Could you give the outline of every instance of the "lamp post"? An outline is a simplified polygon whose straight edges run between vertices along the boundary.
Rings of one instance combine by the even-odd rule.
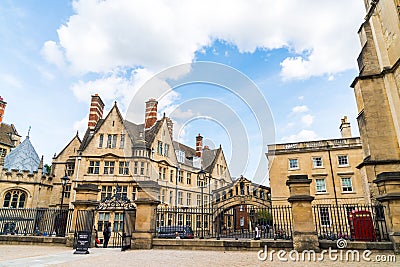
[[[62,183],[62,191],[61,202],[60,209],[62,209],[64,197],[65,191],[65,187],[66,185],[70,179],[67,175],[66,173],[61,179]]]
[[[68,182],[71,179],[67,176],[66,172],[65,175],[61,178],[62,186],[62,191],[60,208],[60,212],[58,220],[58,224],[57,235],[60,236],[65,236],[65,230],[64,232],[65,226],[65,225],[63,213],[62,209],[63,207],[63,203],[65,191],[65,187]]]
[[[204,196],[203,198],[204,191],[203,193],[204,187],[204,181],[206,177],[206,172],[201,168],[197,175],[199,182],[200,180],[201,194],[201,235],[200,239],[204,239]]]

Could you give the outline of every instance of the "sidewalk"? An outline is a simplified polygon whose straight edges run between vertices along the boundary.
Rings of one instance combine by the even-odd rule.
[[[327,260],[320,262],[281,262],[276,259],[273,262],[269,261],[260,261],[257,257],[257,252],[249,251],[234,252],[206,251],[174,250],[129,250],[121,253],[120,249],[106,249],[96,248],[90,249],[90,255],[74,255],[72,248],[48,246],[14,246],[0,245],[0,266],[16,266],[20,267],[25,266],[61,266],[86,267],[93,266],[97,267],[108,266],[206,266],[294,266],[355,266],[359,267],[376,266],[377,262],[334,262]],[[380,267],[393,266],[398,266],[400,259],[397,255],[397,263],[379,263]],[[394,254],[391,252],[375,252],[372,254]]]

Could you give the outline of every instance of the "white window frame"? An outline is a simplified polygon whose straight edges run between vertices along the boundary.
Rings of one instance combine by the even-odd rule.
[[[316,188],[316,193],[325,193],[327,192],[326,187],[326,180],[323,178],[319,178],[315,180]],[[318,181],[323,181],[323,190],[318,190],[318,187],[322,185],[320,185],[319,186]]]
[[[290,161],[288,162],[289,166],[289,170],[295,170],[299,169],[299,160],[294,158],[288,160]],[[291,163],[294,162],[292,163],[296,162],[296,166],[295,166]]]
[[[313,164],[313,168],[322,168],[323,166],[323,162],[322,157],[314,157],[312,158]],[[320,165],[317,164],[320,163]]]
[[[349,166],[349,160],[347,155],[339,155],[337,156],[338,162],[338,166]],[[346,159],[346,163],[342,163],[341,157],[342,159],[342,157]]]
[[[342,192],[353,192],[353,188],[352,181],[351,177],[343,177],[341,178],[342,188]],[[349,181],[350,183],[350,185],[345,185],[345,183],[343,182],[345,179]],[[348,190],[346,189],[345,191],[345,188],[350,188],[350,190]]]

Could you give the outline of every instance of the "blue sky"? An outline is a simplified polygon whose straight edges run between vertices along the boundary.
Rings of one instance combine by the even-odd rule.
[[[176,65],[204,61],[222,63],[237,70],[257,86],[266,101],[273,118],[274,136],[268,136],[268,142],[289,142],[340,137],[339,128],[340,118],[347,114],[352,125],[353,135],[358,136],[356,121],[357,111],[353,92],[349,86],[357,74],[356,59],[360,50],[357,33],[365,14],[363,0],[320,1],[316,0],[244,1],[158,1],[110,0],[60,1],[6,0],[0,2],[0,94],[8,104],[3,122],[15,124],[23,139],[31,125],[31,140],[39,154],[45,156],[45,162],[51,163],[51,157],[65,146],[78,129],[81,137],[86,126],[91,93],[99,93],[105,102],[107,111],[116,99],[124,114],[133,104],[132,99],[149,79],[168,73],[167,79],[177,84],[191,76],[192,69],[183,70],[175,76],[163,70]],[[244,88],[238,95],[215,85],[204,83],[189,84],[171,88],[171,82],[160,83],[159,89],[169,92],[160,102],[160,117],[164,111],[175,120],[176,138],[194,147],[196,134],[201,133],[210,146],[223,146],[234,176],[243,175],[259,182],[264,181],[267,174],[266,149],[260,124],[265,116],[258,114],[257,107],[244,103],[240,96],[255,89]],[[137,111],[131,119],[140,124],[144,115]],[[208,104],[213,105],[213,116],[206,115]],[[243,136],[233,136],[245,129]],[[247,163],[238,167],[240,159]],[[237,148],[247,147],[245,152]]]

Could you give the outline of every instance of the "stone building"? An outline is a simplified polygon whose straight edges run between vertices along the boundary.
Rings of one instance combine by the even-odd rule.
[[[199,206],[202,201],[197,173],[203,168],[206,172],[208,177],[205,182],[204,203],[210,204],[213,190],[225,186],[232,181],[222,148],[211,149],[202,145],[203,138],[200,134],[192,140],[197,144],[195,149],[173,140],[173,125],[172,120],[164,115],[161,119],[157,118],[157,102],[154,98],[146,102],[146,110],[143,124],[137,124],[123,119],[116,102],[103,120],[104,103],[97,94],[92,96],[87,130],[82,140],[76,135],[59,154],[53,158],[52,173],[55,177],[54,186],[60,185],[61,179],[66,172],[71,180],[66,189],[64,203],[72,203],[75,199],[72,188],[84,183],[96,184],[99,189],[98,198],[99,202],[118,193],[122,197],[134,200],[142,193],[141,188],[148,188],[146,193],[161,201],[160,205],[184,207]],[[109,221],[114,222],[115,231],[119,231],[117,222],[123,220],[118,212],[100,211],[97,218],[98,231],[102,231],[102,225]],[[57,194],[53,194],[51,203],[57,203]]]
[[[0,174],[0,205],[4,208],[33,208],[40,207],[47,208],[50,204],[50,197],[53,191],[53,177],[47,173],[43,168],[43,157],[40,159],[30,141],[29,136],[7,155],[4,160],[4,166],[2,166]]]
[[[267,157],[269,162],[269,175],[271,191],[271,200],[273,206],[290,204],[287,200],[290,195],[286,182],[291,175],[307,175],[312,180],[311,187],[311,195],[315,197],[313,204],[346,204],[365,203],[367,197],[365,193],[367,190],[357,167],[362,161],[362,147],[360,137],[351,137],[351,130],[350,125],[346,116],[342,119],[340,127],[342,138],[334,139],[268,145]]]
[[[378,174],[385,172],[400,172],[400,166],[400,68],[399,70],[400,60],[400,21],[399,16],[400,2],[396,0],[381,1],[377,0],[371,1],[364,0],[367,14],[358,32],[362,48],[358,58],[359,74],[351,85],[354,89],[359,114],[357,118],[363,147],[363,160],[359,166],[363,179],[368,180],[371,190],[370,195],[374,201],[378,191],[372,182],[376,179]]]
[[[5,114],[5,109],[7,104],[1,96],[0,97],[0,165],[2,165],[4,160],[4,158],[9,152],[10,154],[11,149],[16,147],[20,142],[20,137],[21,137],[18,133],[14,125],[12,124],[7,124],[3,122],[4,112]]]

